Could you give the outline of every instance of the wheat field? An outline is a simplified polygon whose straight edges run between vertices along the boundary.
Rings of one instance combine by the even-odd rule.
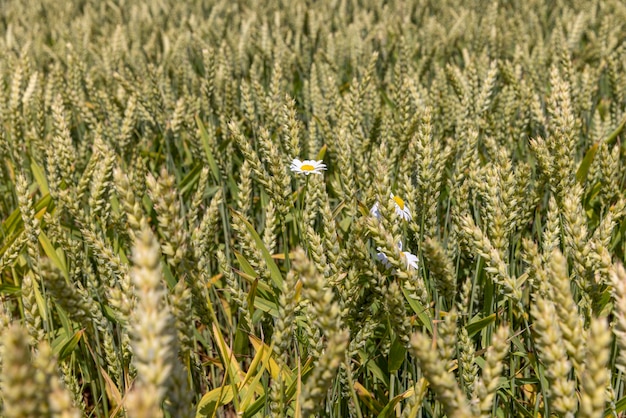
[[[468,0],[292,0],[146,0],[4,0],[0,6],[0,411],[2,417],[186,418],[239,417],[622,417],[626,410],[626,271],[622,265],[626,248],[626,4],[620,0]]]

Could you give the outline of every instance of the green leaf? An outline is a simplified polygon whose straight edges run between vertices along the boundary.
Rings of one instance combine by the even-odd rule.
[[[379,417],[384,408],[380,402],[376,399],[372,393],[359,382],[355,382],[355,388],[357,395],[363,404],[371,411]]]
[[[69,275],[67,267],[65,260],[60,257],[56,250],[47,236],[43,230],[41,230],[38,239],[44,251],[48,257],[55,267],[59,269],[62,273],[66,280],[69,280]]]
[[[2,283],[1,285],[0,283],[0,294],[13,295],[18,293],[22,290],[19,286],[11,285],[6,283]]]
[[[359,353],[363,359],[367,359],[363,362],[367,370],[372,373],[373,376],[378,379],[385,384],[386,388],[390,384],[390,380],[388,375],[375,360],[370,358],[363,350],[359,350]],[[382,364],[383,368],[385,366],[383,360]]]
[[[418,300],[411,297],[408,291],[403,288],[402,290],[406,300],[413,311],[416,314],[422,325],[424,325],[432,335],[433,330],[432,325],[432,318],[430,315],[430,310],[424,307]]]
[[[316,160],[323,160],[324,157],[327,150],[327,145],[323,145],[321,149],[320,150],[317,155]]]
[[[251,405],[247,408],[243,414],[243,418],[251,418],[263,408],[267,402],[266,395],[262,395]],[[285,393],[287,402],[295,395],[298,383],[297,379],[294,378],[292,382],[287,389]],[[302,367],[301,378],[303,382],[313,369],[311,362],[312,359],[309,359],[306,364]],[[292,375],[296,375],[297,369],[292,371]]]
[[[38,184],[39,188],[44,195],[49,193],[49,189],[47,181],[44,170],[33,160],[31,163],[31,169],[36,182]]]
[[[200,139],[206,155],[208,163],[214,178],[221,185],[221,177],[220,172],[212,152],[209,139],[209,135],[203,123],[198,115],[194,116],[200,132]]]
[[[346,217],[340,221],[339,224],[340,229],[345,233],[346,232],[347,232],[352,222],[352,217]]]
[[[595,143],[586,153],[585,156],[581,162],[578,169],[576,173],[576,180],[581,184],[585,182],[591,165],[599,147],[599,143]]]
[[[40,314],[45,324],[48,319],[48,314],[47,305],[44,298],[42,294],[39,286],[33,278],[33,290],[35,297],[36,302],[39,309]],[[32,275],[32,272],[27,273]]]
[[[256,273],[252,274],[239,270],[235,268],[232,268],[233,271],[252,285],[256,282],[258,282],[257,286],[261,290],[267,295],[274,295],[269,285],[263,282],[259,282],[257,280],[258,275]]]
[[[466,326],[466,329],[470,337],[474,335],[492,323],[494,323],[496,319],[496,314],[494,313],[484,318],[480,318],[480,314],[475,316]]]
[[[202,164],[196,164],[187,174],[182,180],[178,186],[181,194],[185,195],[191,191],[193,187],[198,181],[200,174],[202,170]]]
[[[233,252],[243,272],[256,279],[259,275],[249,263],[245,257],[238,251],[237,250],[233,250]]]
[[[612,242],[610,250],[611,248],[612,252],[615,248],[620,242],[625,240],[626,234],[626,219],[621,222],[618,232],[615,237],[614,242]]]
[[[391,346],[388,358],[388,371],[393,372],[398,371],[405,359],[405,356],[407,351],[404,345],[400,339],[396,337],[393,342]]]
[[[394,410],[396,406],[400,401],[408,398],[414,394],[414,389],[412,388],[403,393],[396,396],[388,402],[379,414],[377,418],[391,418],[396,416]]]
[[[269,295],[273,295],[272,290],[269,285],[263,282],[258,281],[257,279],[259,275],[253,268],[242,254],[235,250],[233,250],[234,255],[238,261],[240,266],[243,271],[239,271],[236,269],[232,269],[252,285],[254,284],[256,286],[264,292],[265,292]]]
[[[618,136],[623,130],[626,126],[626,116],[624,116],[622,120],[618,126],[616,128],[608,137],[604,139],[607,145],[612,146],[617,139]]]
[[[23,230],[23,222],[19,208],[13,211],[3,223],[2,227],[5,235],[17,234]],[[54,206],[51,196],[49,194],[45,194],[40,200],[35,203],[35,217],[40,220],[45,212],[50,212]]]
[[[224,389],[230,389],[233,402],[236,408],[240,402],[238,401],[239,391],[238,385],[241,381],[241,368],[230,347],[226,342],[222,333],[220,327],[217,323],[212,323],[212,334],[220,354],[221,361],[228,378],[228,387],[225,386],[219,389],[220,399]],[[226,379],[223,385],[227,384]]]
[[[259,281],[258,279],[254,281],[250,287],[247,298],[249,311],[251,318],[254,314],[254,304],[256,297]]]
[[[209,418],[214,416],[220,406],[227,404],[233,400],[233,391],[231,387],[220,387],[210,391],[203,396],[197,406],[196,418]]]
[[[516,411],[521,414],[517,416],[524,416],[522,417],[532,418],[536,416],[529,411],[528,411],[524,405],[517,399],[518,397],[509,390],[507,389],[502,389],[508,396],[507,398],[513,401],[517,408]]]
[[[586,180],[588,173],[590,167],[596,154],[600,144],[600,142],[596,142],[587,152],[580,165],[576,173],[576,180],[582,184]],[[608,146],[612,146],[621,132],[622,132],[626,125],[626,117],[624,117],[620,123],[613,132],[612,132],[603,140]]]
[[[56,343],[57,344],[53,343],[53,353],[58,356],[59,360],[62,360],[68,357],[74,350],[78,344],[84,333],[84,330],[80,330],[75,333],[70,338],[65,332],[65,330],[62,330],[62,334],[61,340]]]
[[[247,332],[240,326],[235,327],[235,336],[233,344],[233,351],[236,356],[247,356],[249,351],[249,346]],[[238,317],[239,323],[242,324],[241,317],[241,313]]]
[[[177,279],[174,276],[174,274],[171,270],[170,265],[165,262],[162,263],[162,268],[163,276],[167,284],[170,289],[174,288],[178,282],[177,283]]]
[[[278,308],[277,304],[266,299],[261,297],[256,296],[254,300],[254,307],[260,310],[269,314],[274,318],[278,317]]]

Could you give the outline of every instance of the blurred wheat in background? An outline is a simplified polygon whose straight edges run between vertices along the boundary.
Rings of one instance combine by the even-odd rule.
[[[427,0],[215,1],[133,0],[32,1],[6,0],[0,7],[0,415],[7,417],[444,417],[619,417],[626,411],[626,269],[625,125],[626,121],[626,6],[621,0],[497,1]]]

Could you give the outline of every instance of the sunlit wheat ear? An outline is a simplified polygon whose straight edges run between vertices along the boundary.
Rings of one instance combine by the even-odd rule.
[[[553,302],[539,297],[531,308],[531,314],[534,320],[534,330],[540,358],[545,366],[545,372],[549,382],[550,394],[549,400],[551,409],[556,412],[565,415],[574,414],[577,407],[574,382],[569,377],[572,367],[563,344],[563,338]]]
[[[434,239],[428,238],[424,241],[424,252],[428,262],[428,267],[431,271],[434,277],[436,286],[441,295],[450,300],[453,298],[456,292],[456,272],[452,261],[447,253],[438,241]]]
[[[401,342],[408,347],[410,339],[411,329],[410,320],[403,302],[404,299],[398,282],[392,282],[386,290],[385,297],[385,303],[388,311],[389,319],[392,328]]]
[[[101,217],[105,222],[110,215],[111,209],[109,195],[112,188],[112,172],[116,158],[114,151],[104,143],[95,142],[94,148],[98,147],[97,153],[99,158],[93,173],[93,177],[89,187],[89,193],[88,202],[91,217]],[[96,141],[99,139],[96,136]]]
[[[453,308],[448,313],[437,325],[437,331],[436,346],[441,360],[445,362],[446,366],[446,370],[450,370],[452,367],[454,358],[456,355],[455,347],[457,346],[457,325],[458,315],[455,309]]]
[[[278,167],[273,167],[271,174],[266,170],[261,161],[258,154],[254,149],[247,138],[243,134],[239,125],[231,121],[228,125],[228,129],[233,138],[235,143],[243,155],[248,164],[256,182],[260,184],[269,196],[273,199],[279,213],[283,218],[289,211],[290,206],[287,194],[289,191],[285,188],[281,188],[282,185],[286,186],[290,181],[286,174],[284,166],[273,143],[268,138],[269,133],[265,132],[263,140],[266,151],[267,158],[271,158],[272,163],[278,164]],[[273,180],[272,175],[280,173],[280,183]]]
[[[590,418],[599,416],[598,411],[603,411],[608,400],[606,392],[607,387],[610,381],[610,374],[607,364],[609,360],[611,339],[611,333],[604,318],[594,318],[591,322],[587,335],[588,344],[584,369],[581,379],[581,390],[578,417]]]
[[[493,336],[492,344],[487,350],[485,357],[485,363],[483,368],[481,377],[476,384],[472,399],[477,401],[476,404],[483,417],[491,416],[494,401],[500,382],[500,377],[503,371],[503,360],[508,353],[509,347],[508,339],[509,333],[508,326],[502,325]]]
[[[219,233],[221,225],[221,221],[220,208],[224,200],[224,196],[222,189],[218,189],[216,193],[212,198],[210,204],[203,215],[198,226],[194,228],[191,234],[191,242],[193,249],[193,253],[196,260],[207,259],[207,254],[214,251],[219,241]]]
[[[3,415],[9,418],[45,416],[50,413],[46,395],[49,390],[45,373],[34,366],[29,343],[29,334],[20,326],[16,324],[4,330],[2,341],[3,368],[0,377],[4,410]]]
[[[487,271],[490,273],[490,277],[498,284],[502,286],[504,293],[510,298],[515,301],[519,301],[521,297],[521,288],[518,280],[509,274],[507,266],[498,250],[494,248],[490,240],[476,225],[474,221],[471,217],[466,215],[461,218],[461,230],[465,237],[477,251],[479,255],[487,261],[488,267]]]
[[[40,373],[46,374],[48,388],[48,401],[50,412],[53,417],[68,418],[78,418],[82,416],[78,409],[73,404],[72,397],[60,379],[58,373],[57,362],[52,352],[52,348],[45,342],[39,345],[39,351],[37,357],[34,362],[35,367],[37,367]]]
[[[297,283],[299,275],[293,268],[287,275],[284,284],[285,286],[279,297],[279,310],[274,329],[274,351],[277,361],[284,364],[289,364],[290,358],[289,353],[294,341],[294,320],[300,300],[296,295],[297,289]],[[276,416],[284,416],[286,407],[285,392],[285,384],[283,380],[283,376],[279,374],[278,379],[272,381],[270,394],[271,398],[271,411]]]
[[[310,303],[311,321],[315,327],[321,330],[327,341],[323,352],[317,362],[311,376],[307,379],[302,388],[301,398],[302,412],[304,416],[310,416],[321,407],[320,402],[324,399],[332,381],[345,357],[345,353],[349,340],[349,331],[342,325],[340,305],[333,298],[332,291],[325,286],[325,281],[322,275],[316,271],[315,267],[306,257],[302,250],[297,250],[294,255],[294,269],[300,276],[302,283],[302,297]]]
[[[438,399],[442,404],[448,416],[453,417],[472,417],[467,399],[459,387],[453,374],[447,371],[446,366],[446,361],[441,358],[438,351],[433,349],[431,339],[420,333],[415,333],[411,339],[411,353],[415,356],[423,374],[430,384]]]
[[[239,170],[240,178],[238,185],[238,191],[236,203],[237,203],[237,210],[242,214],[247,216],[249,211],[252,207],[253,200],[252,173],[250,163],[245,159]]]
[[[4,0],[0,9],[0,93],[0,285],[0,328],[3,332],[0,416],[91,416],[163,417],[274,416],[278,417],[461,416],[619,416],[626,369],[626,273],[616,261],[624,254],[624,147],[626,96],[625,8],[620,0],[581,2],[446,2],[295,1],[282,8],[278,2],[158,2],[115,1],[113,9],[72,2]],[[60,370],[70,398],[55,377]]]
[[[475,350],[474,343],[470,338],[468,333],[465,327],[461,327],[459,333],[458,339],[459,343],[459,355],[458,359],[462,381],[466,394],[470,394],[474,390],[474,386],[478,376],[478,366],[475,362]]]
[[[254,329],[248,303],[246,296],[244,284],[240,282],[234,273],[232,267],[227,262],[226,257],[223,251],[219,250],[218,249],[217,254],[218,265],[225,279],[228,290],[240,316],[240,320],[244,323],[240,324],[251,331]]]
[[[543,241],[542,248],[544,255],[544,257],[552,253],[553,250],[559,248],[561,237],[561,233],[560,218],[557,203],[555,198],[552,194],[549,199],[546,226],[543,233],[542,240]]]
[[[24,223],[24,234],[26,250],[26,258],[31,270],[22,278],[22,298],[27,329],[34,342],[42,340],[44,336],[42,306],[36,299],[38,292],[40,292],[39,283],[41,277],[39,265],[39,253],[37,241],[40,229],[39,222],[35,217],[35,211],[31,204],[30,199],[27,180],[22,174],[17,176],[15,186],[21,217]]]
[[[522,254],[522,258],[528,266],[527,268],[528,280],[529,285],[542,296],[547,297],[550,287],[547,269],[545,268],[543,259],[539,252],[538,245],[533,241],[529,239],[522,239],[522,246],[523,250]]]
[[[589,263],[593,271],[594,276],[592,284],[595,286],[602,286],[610,283],[610,272],[612,268],[612,255],[609,249],[614,229],[616,225],[613,211],[609,210],[603,218],[591,237],[589,244],[590,251],[589,258]]]
[[[278,216],[276,212],[275,207],[272,201],[270,201],[267,206],[265,212],[265,219],[264,226],[263,235],[262,239],[268,250],[270,254],[276,253],[278,244],[277,239],[281,229],[282,225]]]
[[[180,344],[180,354],[182,359],[186,359],[192,353],[194,345],[194,328],[196,319],[193,314],[191,300],[192,296],[191,291],[184,279],[180,279],[169,296],[172,313],[176,319],[175,322],[178,333],[178,337]]]
[[[124,211],[129,228],[129,232],[132,238],[134,238],[136,233],[140,228],[142,220],[144,216],[140,201],[140,196],[136,196],[128,175],[123,172],[120,168],[115,168],[113,171],[113,177],[117,194]]]
[[[180,200],[177,192],[174,187],[175,178],[163,168],[157,180],[153,175],[149,174],[146,180],[151,198],[154,203],[159,225],[159,231],[163,238],[162,250],[168,257],[168,262],[175,268],[182,262],[186,255],[188,244],[188,234],[184,224],[184,220],[181,215]]]
[[[294,99],[288,96],[285,99],[285,103],[282,107],[282,114],[284,138],[283,143],[288,153],[296,158],[300,155],[301,145],[300,147],[301,139],[301,134],[302,126],[298,119],[298,113],[296,107],[296,103]]]
[[[291,196],[291,179],[287,172],[286,159],[281,153],[276,143],[272,140],[270,131],[262,128],[258,141],[260,154],[264,159],[270,175],[272,176],[269,195],[273,199],[281,219],[284,219],[291,207],[290,194]]]
[[[616,365],[619,370],[626,371],[626,271],[621,263],[616,263],[612,270],[611,277],[612,297],[614,301],[613,312],[615,319],[612,331],[616,338],[616,342],[619,349],[619,353],[616,360]]]
[[[31,336],[33,343],[40,340],[45,334],[43,327],[43,322],[39,306],[36,299],[38,288],[37,283],[33,280],[32,273],[26,275],[22,280],[22,302],[24,309],[24,319],[26,324],[26,328]]]
[[[133,355],[133,362],[137,370],[137,377],[126,404],[129,412],[134,416],[162,416],[161,406],[166,397],[170,398],[185,387],[180,387],[177,391],[169,393],[172,383],[181,384],[179,377],[183,369],[177,357],[178,345],[174,318],[167,304],[161,269],[159,244],[148,226],[144,225],[134,246],[133,255],[134,266],[132,276],[137,302],[131,318]]]
[[[563,343],[577,373],[580,375],[585,354],[585,341],[583,331],[583,322],[572,294],[570,286],[570,279],[567,270],[567,261],[560,251],[554,250],[550,256],[550,262],[548,268],[548,277],[551,285],[551,289],[549,293],[554,302],[563,338]]]
[[[584,289],[587,285],[585,281],[587,277],[589,246],[587,245],[588,239],[588,229],[587,224],[581,203],[583,194],[583,190],[581,186],[576,183],[567,193],[563,199],[562,204],[564,239],[564,254],[573,260],[573,270],[577,283]]]

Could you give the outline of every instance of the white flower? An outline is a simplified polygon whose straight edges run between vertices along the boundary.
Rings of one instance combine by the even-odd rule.
[[[402,258],[406,260],[407,264],[407,269],[416,269],[417,271],[418,265],[418,257],[415,255],[409,252],[401,252],[401,254]]]
[[[312,173],[315,174],[322,174],[322,171],[327,169],[326,165],[323,162],[323,160],[316,161],[314,160],[308,160],[300,161],[297,157],[291,162],[290,169],[292,172],[301,173],[307,175],[307,176]]]
[[[398,216],[407,221],[411,221],[412,217],[410,210],[405,203],[403,199],[398,196],[391,193],[390,198],[394,201],[395,205],[395,211]],[[379,208],[379,203],[375,201],[375,203],[370,210],[370,215],[380,220],[381,216]]]
[[[406,261],[408,270],[413,269],[418,269],[418,257],[415,255],[407,251],[402,252],[402,243],[398,241],[398,247],[400,251],[400,255],[402,259]],[[382,247],[377,247],[377,258],[386,268],[390,268],[391,264],[387,256],[382,251]]]
[[[378,250],[377,257],[378,261],[380,261],[385,267],[386,269],[391,268],[391,265],[389,261],[387,256],[382,252],[382,248],[381,247],[377,247],[377,252]]]
[[[410,211],[408,207],[405,203],[403,199],[396,195],[395,197],[393,193],[390,194],[391,199],[393,199],[395,203],[395,210],[396,214],[407,221],[410,221],[412,218]]]
[[[375,203],[370,210],[370,215],[374,217],[379,220],[380,220],[381,216],[379,209],[379,204],[380,203],[376,202]]]

